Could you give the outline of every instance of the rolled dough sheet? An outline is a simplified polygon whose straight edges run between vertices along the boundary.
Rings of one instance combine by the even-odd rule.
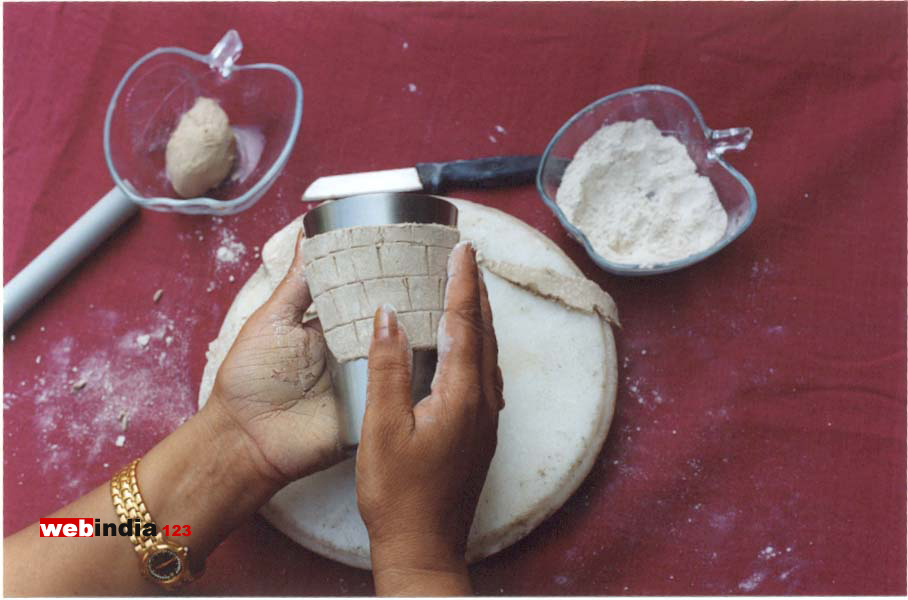
[[[610,323],[619,325],[617,308],[611,297],[594,282],[584,277],[567,276],[547,268],[538,268],[480,257],[481,266],[500,277],[531,292],[562,304],[566,307],[592,314],[597,314]]]
[[[520,540],[565,502],[588,474],[603,444],[613,417],[617,378],[617,366],[613,334],[607,321],[600,316],[579,311],[515,285],[484,269],[500,350],[499,363],[503,373],[506,405],[500,417],[497,449],[480,499],[468,545],[468,559],[472,562],[492,554]],[[322,555],[359,568],[370,569],[368,535],[356,508],[353,459],[288,485],[263,506],[262,514],[275,526],[298,543]],[[473,240],[483,258],[548,270],[573,278],[583,274],[553,242],[523,222],[497,210],[461,200],[450,199],[458,206],[461,238]],[[263,249],[263,265],[244,285],[229,310],[217,339],[210,344],[199,396],[200,407],[208,398],[217,370],[243,323],[267,298],[288,269],[301,219],[296,220],[274,235]]]

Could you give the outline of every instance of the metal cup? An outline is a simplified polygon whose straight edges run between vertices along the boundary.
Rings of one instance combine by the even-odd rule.
[[[439,197],[417,193],[375,193],[347,197],[325,203],[311,210],[304,216],[303,223],[306,236],[310,237],[333,230],[359,226],[376,226],[406,223],[437,224],[453,227],[457,225],[457,207]],[[358,445],[365,410],[368,369],[368,360],[363,358],[339,364],[330,352],[328,365],[335,391],[340,401],[340,434],[342,443],[349,447]],[[437,360],[437,352],[433,350],[413,350],[411,399],[415,403],[429,394]]]

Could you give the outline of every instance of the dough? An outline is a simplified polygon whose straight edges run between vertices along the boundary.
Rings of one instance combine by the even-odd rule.
[[[438,323],[443,307],[447,260],[452,248],[460,240],[457,229],[443,225],[414,223],[379,226],[365,226],[333,230],[302,241],[306,274],[328,346],[340,363],[367,357],[372,335],[372,318],[377,307],[386,303],[395,307],[401,325],[406,332],[411,347],[415,350],[435,348]]]
[[[617,361],[611,328],[605,318],[574,310],[525,290],[483,268],[498,339],[506,405],[500,416],[497,449],[480,498],[467,549],[468,560],[475,561],[513,544],[558,510],[591,471],[608,431],[614,410],[617,376]],[[290,484],[275,495],[260,511],[269,522],[301,545],[331,559],[367,570],[370,565],[368,537],[356,507],[353,458],[333,467]],[[472,240],[483,258],[552,271],[571,278],[583,277],[581,272],[553,242],[523,222],[500,211],[462,200],[448,199],[458,207],[458,228],[463,238]],[[263,249],[263,264],[241,289],[226,315],[218,337],[210,344],[199,392],[200,406],[208,399],[219,366],[247,318],[266,300],[289,267],[301,219],[296,220],[275,234]]]
[[[192,108],[182,115],[166,146],[165,159],[167,176],[178,195],[185,199],[201,196],[210,189],[218,186],[230,172],[236,156],[236,142],[235,137],[229,125],[228,117],[215,100],[209,98],[199,97]]]
[[[511,283],[538,295],[558,302],[566,307],[592,314],[597,314],[612,324],[620,326],[616,306],[612,298],[594,282],[584,277],[566,276],[547,268],[541,269],[513,263],[480,258],[480,264],[491,272]]]

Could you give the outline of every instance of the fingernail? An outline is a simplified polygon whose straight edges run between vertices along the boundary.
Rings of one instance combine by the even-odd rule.
[[[387,339],[396,334],[397,328],[397,317],[395,308],[391,305],[386,303],[379,306],[375,313],[374,324],[374,336],[378,339]]]
[[[306,239],[303,228],[300,226],[294,247],[294,253],[293,264],[300,264],[304,263],[304,243]]]

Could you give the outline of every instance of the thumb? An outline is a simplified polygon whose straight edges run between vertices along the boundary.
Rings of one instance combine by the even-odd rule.
[[[409,433],[415,424],[411,400],[411,352],[405,331],[399,326],[396,311],[391,305],[385,304],[377,309],[373,322],[373,335],[368,360],[367,401],[363,424],[362,437],[365,440],[375,435],[386,436],[403,429]]]
[[[305,278],[302,246],[303,238],[301,227],[296,239],[293,259],[287,273],[275,289],[268,303],[271,310],[286,314],[294,321],[301,321],[305,312],[312,303],[312,298],[308,283]]]

